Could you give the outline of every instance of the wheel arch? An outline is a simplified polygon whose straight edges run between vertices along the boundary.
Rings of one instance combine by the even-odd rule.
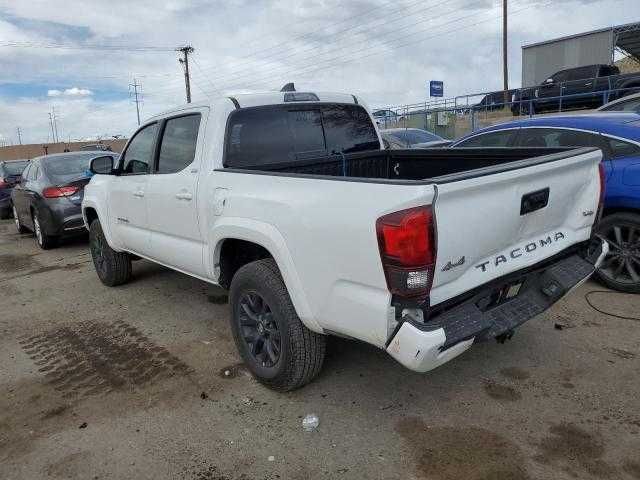
[[[605,218],[608,216],[619,213],[629,213],[633,214],[640,215],[640,210],[635,208],[629,207],[611,207],[607,208],[605,207],[603,211],[603,213],[602,217]]]
[[[211,251],[209,255],[209,261],[213,267],[214,279],[226,288],[230,285],[234,273],[242,266],[249,262],[263,258],[273,258],[280,272],[293,304],[300,319],[309,329],[319,333],[323,331],[313,315],[290,252],[282,235],[273,225],[250,219],[221,219],[216,225],[210,236]]]
[[[89,202],[85,200],[82,204],[82,214],[86,230],[88,231],[92,222],[97,219],[99,220],[106,239],[110,247],[116,251],[120,251],[120,249],[115,248],[110,226],[106,216],[98,206],[98,205],[92,202]]]

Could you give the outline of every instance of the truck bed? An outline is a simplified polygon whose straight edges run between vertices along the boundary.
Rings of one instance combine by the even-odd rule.
[[[254,170],[276,174],[298,174],[302,175],[373,179],[416,181],[435,180],[446,181],[448,176],[452,180],[464,177],[507,170],[537,163],[559,160],[577,154],[576,149],[558,148],[436,148],[417,150],[380,150],[341,155],[337,155],[265,165],[245,166],[241,170]],[[226,167],[233,169],[232,164]]]

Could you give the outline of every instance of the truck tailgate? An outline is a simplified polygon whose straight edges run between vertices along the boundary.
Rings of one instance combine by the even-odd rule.
[[[600,191],[599,166],[601,155],[600,150],[580,149],[575,151],[516,162],[507,168],[491,167],[471,172],[434,179],[437,193],[434,205],[438,244],[434,277],[430,298],[432,306],[500,277],[535,264],[579,242],[590,239],[592,225],[596,218]]]

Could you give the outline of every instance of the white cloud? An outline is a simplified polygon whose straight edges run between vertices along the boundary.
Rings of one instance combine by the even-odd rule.
[[[88,96],[93,95],[92,91],[88,89],[73,87],[74,88],[65,89],[63,93],[66,96]]]
[[[56,89],[51,89],[47,91],[47,96],[52,97],[66,96],[71,97],[84,97],[93,95],[93,91],[83,88],[73,87],[66,89],[63,91]]]

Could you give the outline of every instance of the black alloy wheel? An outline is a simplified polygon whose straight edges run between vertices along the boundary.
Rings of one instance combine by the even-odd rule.
[[[253,290],[242,295],[239,301],[240,310],[238,319],[242,338],[246,344],[248,351],[258,365],[269,368],[277,365],[282,349],[282,341],[280,332],[272,310],[263,297]]]
[[[107,276],[107,261],[105,257],[105,251],[104,240],[101,235],[93,235],[90,239],[90,249],[94,263],[95,268],[100,278],[103,278]]]
[[[626,213],[605,217],[598,228],[598,233],[609,243],[609,252],[598,269],[598,277],[608,286],[614,289],[631,293],[640,293],[640,216]]]

